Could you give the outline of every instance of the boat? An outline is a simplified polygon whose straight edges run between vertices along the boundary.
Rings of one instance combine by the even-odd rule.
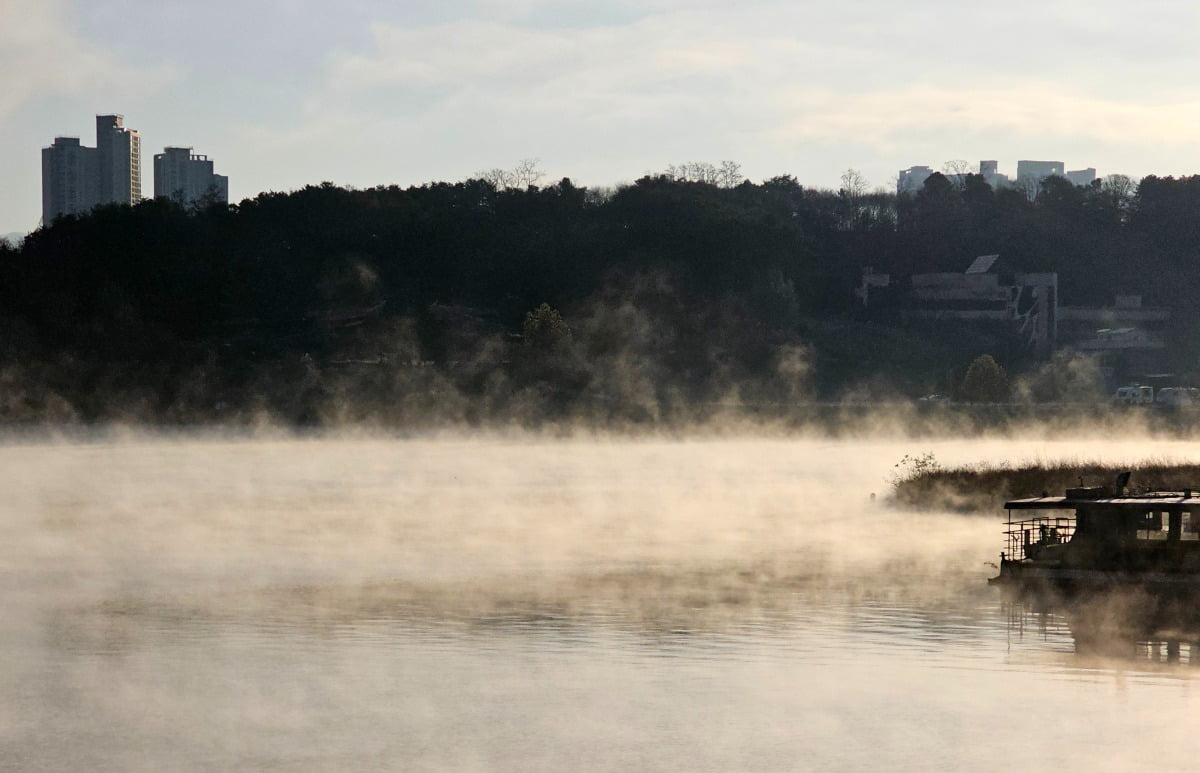
[[[1000,553],[999,576],[989,579],[989,584],[1031,590],[1079,591],[1133,588],[1154,592],[1200,591],[1200,493],[1192,490],[1127,492],[1130,472],[1123,472],[1112,486],[1068,488],[1063,496],[1043,496],[1007,501],[1006,549]]]

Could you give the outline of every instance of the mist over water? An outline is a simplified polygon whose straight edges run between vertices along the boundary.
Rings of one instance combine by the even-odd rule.
[[[690,440],[447,435],[433,438],[126,438],[118,441],[15,443],[0,446],[0,656],[0,767],[15,769],[796,770],[854,769],[1125,770],[1134,765],[1187,770],[1195,749],[1189,714],[1200,700],[1200,646],[1082,632],[1071,614],[1007,602],[985,585],[1001,548],[1001,502],[991,516],[892,511],[882,504],[888,478],[903,455],[931,451],[942,464],[1029,459],[1195,459],[1200,442],[1009,439],[939,440],[721,437]]]

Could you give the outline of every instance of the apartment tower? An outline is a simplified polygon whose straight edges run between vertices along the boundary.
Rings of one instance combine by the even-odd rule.
[[[170,198],[185,206],[193,207],[211,203],[228,204],[228,176],[214,174],[214,163],[204,155],[194,154],[191,147],[165,147],[163,153],[154,155],[154,198]]]
[[[56,137],[52,146],[42,149],[42,185],[43,223],[47,226],[62,215],[88,213],[97,203],[98,170],[96,149],[82,146],[78,137]]]
[[[99,174],[99,204],[111,203],[133,205],[141,200],[140,136],[138,132],[123,127],[123,115],[101,115],[96,117],[96,128]]]
[[[122,115],[96,116],[97,147],[82,146],[78,137],[56,137],[52,145],[42,149],[42,182],[43,224],[48,225],[59,217],[69,214],[86,214],[98,205],[110,203],[132,205],[141,201],[140,136],[137,132],[124,127]]]

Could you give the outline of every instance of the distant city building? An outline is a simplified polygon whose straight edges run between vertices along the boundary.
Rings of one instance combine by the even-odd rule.
[[[142,200],[141,191],[140,136],[137,131],[124,128],[122,115],[102,115],[96,117],[96,126],[99,178],[98,197],[101,204],[110,203],[132,205]]]
[[[899,172],[897,184],[897,192],[901,194],[908,192],[913,193],[921,189],[925,182],[933,173],[932,169],[927,166],[915,166]]]
[[[140,134],[124,127],[122,115],[96,115],[97,147],[83,147],[77,137],[56,137],[52,146],[42,149],[42,179],[43,223],[48,225],[62,215],[87,213],[98,205],[111,203],[131,205],[141,201]]]
[[[193,154],[191,147],[165,147],[163,153],[154,155],[154,194],[156,198],[170,198],[185,206],[196,206],[208,203],[228,204],[228,176],[214,174],[213,162],[204,155]]]
[[[1057,272],[1019,273],[1001,266],[998,255],[978,256],[963,273],[930,273],[896,277],[864,267],[861,282],[854,292],[865,308],[890,309],[904,321],[942,327],[944,335],[951,336],[964,325],[996,325],[999,332],[1007,331],[1025,354],[1044,361],[1056,351],[1068,351],[1093,358],[1108,388],[1166,372],[1169,362],[1167,342],[1172,316],[1169,308],[1144,305],[1142,295],[1116,294],[1114,305],[1101,307],[1066,306],[1059,303]]]
[[[1026,194],[1032,200],[1040,193],[1042,182],[1052,176],[1065,177],[1065,167],[1062,161],[1043,161],[1019,160],[1017,170],[1017,184]]]
[[[994,189],[999,189],[1010,185],[1010,180],[1008,176],[998,172],[998,162],[994,160],[981,160],[979,173],[988,184]]]
[[[1169,372],[1171,360],[1166,342],[1171,324],[1171,312],[1167,307],[1145,306],[1141,295],[1116,295],[1114,305],[1105,307],[1063,307],[1060,311],[1060,341],[1077,352],[1093,357],[1109,391],[1123,383],[1143,381]]]
[[[1086,187],[1092,185],[1097,178],[1097,172],[1095,168],[1086,168],[1088,169],[1067,171],[1065,174],[1066,179],[1074,185]]]
[[[1019,182],[1029,179],[1039,182],[1044,179],[1051,176],[1064,176],[1065,165],[1059,161],[1043,161],[1019,160],[1017,166],[1017,178]]]
[[[42,149],[42,222],[47,225],[63,215],[88,213],[98,202],[98,161],[96,149],[82,146],[77,137],[56,137],[52,146]]]
[[[978,173],[992,188],[997,190],[1015,185],[1023,189],[1033,198],[1040,190],[1042,181],[1048,177],[1055,176],[1062,177],[1077,186],[1090,186],[1098,178],[1095,168],[1066,171],[1064,163],[1059,161],[1018,160],[1016,180],[999,172],[997,160],[980,160]],[[897,184],[897,194],[914,193],[920,190],[933,171],[929,166],[914,166],[899,172]],[[965,184],[967,172],[945,172],[946,179],[960,187]]]
[[[963,273],[951,272],[913,274],[905,281],[865,268],[860,286],[854,293],[867,308],[875,297],[891,295],[899,304],[901,320],[941,324],[948,330],[963,324],[994,324],[1007,331],[1019,341],[1027,353],[1038,359],[1047,359],[1055,348],[1057,335],[1058,297],[1057,273],[1009,273],[1001,270],[997,254],[976,257]]]

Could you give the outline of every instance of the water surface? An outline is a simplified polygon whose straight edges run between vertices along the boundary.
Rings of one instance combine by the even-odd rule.
[[[872,500],[903,455],[930,450],[943,462],[1033,458],[1195,458],[1200,445],[1187,443],[1008,440],[940,441],[789,439],[624,440],[445,437],[436,439],[130,440],[0,445],[0,603],[0,767],[11,769],[800,770],[1190,769],[1198,745],[1190,718],[1200,706],[1200,632],[1122,635],[1083,629],[1070,611],[1007,602],[985,586],[1000,549],[1000,517],[894,512]]]

